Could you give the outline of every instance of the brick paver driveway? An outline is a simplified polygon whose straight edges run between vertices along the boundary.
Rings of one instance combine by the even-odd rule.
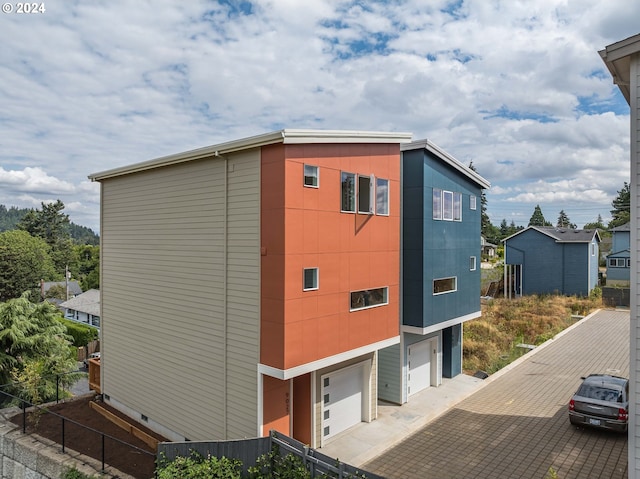
[[[573,427],[568,421],[567,402],[580,383],[580,376],[607,372],[628,377],[629,363],[629,311],[603,310],[541,349],[507,373],[499,377],[443,415],[404,441],[363,466],[363,469],[391,478],[441,479],[490,478],[528,478],[543,479],[551,467],[555,470],[559,479],[627,478],[627,435]]]

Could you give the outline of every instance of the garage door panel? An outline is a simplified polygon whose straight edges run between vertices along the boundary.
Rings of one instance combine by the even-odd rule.
[[[358,366],[337,371],[322,377],[323,391],[323,420],[322,425],[324,439],[328,439],[362,421],[363,385],[363,366]]]
[[[426,340],[411,345],[407,347],[408,370],[408,396],[415,394],[429,387],[431,383],[431,340]]]

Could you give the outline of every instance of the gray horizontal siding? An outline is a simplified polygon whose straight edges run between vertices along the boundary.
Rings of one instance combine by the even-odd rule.
[[[228,201],[225,205],[225,162],[221,159],[201,160],[103,181],[102,250],[103,336],[103,390],[119,402],[189,439],[220,439],[255,435],[257,428],[257,384],[256,369],[259,339],[259,154],[255,151],[229,158],[235,167],[228,174]],[[227,230],[225,236],[225,216],[228,212]],[[234,198],[238,198],[239,208],[235,209]],[[247,177],[235,182],[234,177]]]

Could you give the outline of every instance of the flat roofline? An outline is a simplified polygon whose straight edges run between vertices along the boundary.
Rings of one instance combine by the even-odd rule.
[[[143,162],[95,173],[88,176],[90,180],[97,181],[166,166],[195,160],[207,157],[223,155],[238,151],[279,143],[287,144],[348,143],[405,143],[411,141],[412,133],[400,132],[376,132],[372,131],[285,129],[222,143],[158,158]]]
[[[485,189],[490,189],[490,182],[445,151],[426,138],[401,145],[401,151],[405,151],[423,149],[428,151],[445,162],[464,175]]]

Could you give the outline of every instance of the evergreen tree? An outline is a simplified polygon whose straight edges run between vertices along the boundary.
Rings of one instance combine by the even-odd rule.
[[[611,209],[612,219],[608,224],[609,229],[626,224],[630,221],[630,201],[631,197],[630,192],[630,183],[624,182],[623,188],[618,191],[618,195],[612,202],[613,211]]]
[[[18,228],[27,232],[32,236],[41,238],[48,244],[51,249],[51,254],[56,270],[63,273],[71,261],[73,257],[71,237],[69,231],[69,227],[70,223],[68,215],[63,213],[64,205],[59,199],[55,203],[47,204],[41,202],[42,210],[30,210],[18,225]]]
[[[602,217],[599,213],[596,222],[588,223],[585,224],[583,228],[586,229],[598,229],[602,230],[606,229],[603,223]]]
[[[556,227],[561,228],[565,228],[576,229],[576,225],[572,223],[571,222],[568,216],[564,211],[565,210],[561,210],[556,224]]]
[[[539,205],[536,205],[533,213],[529,221],[528,226],[552,226],[551,222],[546,221]]]
[[[49,246],[40,238],[33,237],[25,231],[14,230],[0,233],[0,302],[21,296],[25,291],[34,291],[33,296],[34,300],[40,296],[39,283],[41,279],[50,280],[56,276],[53,263],[49,253]]]

